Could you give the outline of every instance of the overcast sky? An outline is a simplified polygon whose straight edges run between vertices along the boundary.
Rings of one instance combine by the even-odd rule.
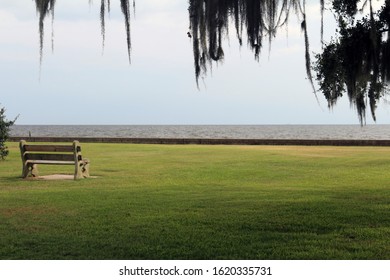
[[[51,51],[51,19],[46,20],[44,54],[41,70],[39,64],[39,47],[38,20],[33,0],[0,0],[0,106],[6,107],[8,119],[20,114],[17,124],[358,124],[357,114],[350,106],[347,98],[343,99],[332,111],[328,110],[326,101],[320,92],[318,103],[306,78],[304,63],[304,39],[295,16],[291,17],[288,34],[282,30],[273,42],[270,54],[266,45],[258,63],[244,45],[240,50],[233,29],[229,40],[224,41],[225,61],[214,68],[205,79],[200,79],[200,89],[196,85],[193,65],[192,42],[186,35],[189,24],[186,0],[148,0],[136,1],[136,14],[131,19],[132,63],[128,63],[124,23],[118,1],[112,1],[111,15],[106,19],[106,40],[103,52],[99,18],[100,0],[89,6],[88,0],[57,0],[54,24],[54,52]],[[309,1],[308,8],[309,33],[312,51],[319,51],[320,18],[319,1]],[[378,124],[388,124],[390,119],[390,106],[381,102],[377,112]],[[325,22],[327,28],[325,38],[329,38],[333,30],[332,16],[326,15]],[[374,123],[368,114],[367,123]]]

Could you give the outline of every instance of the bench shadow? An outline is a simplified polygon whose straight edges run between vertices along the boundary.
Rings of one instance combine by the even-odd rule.
[[[22,178],[22,176],[5,176],[1,178],[1,181],[7,182],[24,181],[53,181],[70,180],[77,181],[85,179],[89,179],[98,178],[98,176],[90,176],[86,178],[74,180],[74,175],[72,174],[52,174],[50,175],[46,175],[40,176],[33,178]]]

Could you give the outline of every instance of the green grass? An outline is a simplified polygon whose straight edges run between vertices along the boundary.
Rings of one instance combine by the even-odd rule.
[[[152,145],[111,144],[82,144],[84,155],[91,160],[91,173],[95,178],[73,181],[31,181],[21,180],[21,161],[17,143],[9,143],[10,155],[5,162],[0,162],[0,259],[390,259],[390,148],[381,147],[327,147]],[[64,173],[73,174],[72,166],[40,166],[41,174]]]

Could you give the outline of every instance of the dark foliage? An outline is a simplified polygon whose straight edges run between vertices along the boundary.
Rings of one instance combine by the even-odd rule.
[[[5,160],[9,153],[8,148],[5,143],[8,140],[9,136],[10,127],[15,123],[16,119],[16,118],[12,121],[7,120],[5,114],[5,108],[1,108],[0,111],[0,160]]]
[[[356,14],[358,10],[358,2],[359,4],[360,0],[333,0],[332,3],[333,10],[338,14],[341,15],[350,17],[354,17]]]
[[[370,107],[371,114],[374,120],[376,119],[375,110],[377,106],[377,102],[387,94],[387,85],[390,80],[390,41],[389,34],[390,12],[390,0],[386,0],[382,10],[375,14],[370,8],[370,14],[366,17],[360,20],[354,20],[353,5],[343,7],[338,13],[339,29],[338,38],[325,45],[322,53],[317,55],[314,69],[317,73],[317,78],[320,88],[328,102],[329,107],[333,107],[339,98],[346,92],[351,102],[356,109],[361,123],[365,122],[367,107]],[[342,16],[342,14],[348,14],[349,16]]]

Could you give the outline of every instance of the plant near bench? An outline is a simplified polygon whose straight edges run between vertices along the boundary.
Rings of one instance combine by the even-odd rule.
[[[9,136],[10,128],[15,122],[18,117],[17,117],[12,121],[7,120],[5,114],[5,108],[1,108],[0,111],[0,160],[5,160],[9,153],[8,148],[5,143],[8,140]]]

